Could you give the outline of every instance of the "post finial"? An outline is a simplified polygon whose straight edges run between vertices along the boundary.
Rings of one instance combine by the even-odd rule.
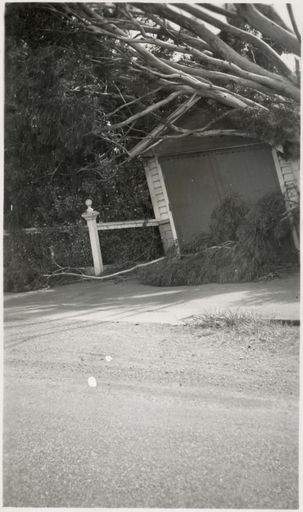
[[[85,203],[87,207],[87,212],[92,212],[93,210],[92,205],[92,201],[91,199],[87,199],[85,202]]]

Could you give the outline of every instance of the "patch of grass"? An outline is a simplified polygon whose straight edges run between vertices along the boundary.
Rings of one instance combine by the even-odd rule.
[[[219,343],[235,343],[252,350],[257,347],[267,349],[274,352],[281,350],[286,352],[296,350],[299,354],[299,326],[292,325],[263,318],[259,314],[235,310],[216,310],[218,311],[208,312],[192,317],[188,320],[187,325],[202,332],[207,332],[207,335],[213,335]]]
[[[268,323],[255,314],[244,312],[229,310],[222,310],[220,311],[203,313],[203,314],[197,317],[193,317],[191,321],[197,326],[202,328],[213,329],[222,329],[226,328],[239,330],[247,327],[251,328],[259,326],[261,322],[263,326],[266,323]]]

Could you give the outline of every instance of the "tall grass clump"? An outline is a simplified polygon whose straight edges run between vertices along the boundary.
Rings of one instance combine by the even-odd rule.
[[[218,310],[211,312],[206,312],[200,315],[191,318],[188,323],[191,325],[205,329],[229,329],[243,332],[247,329],[251,330],[252,328],[256,329],[260,326],[260,322],[263,326],[269,324],[269,321],[262,318],[258,314],[236,310]]]
[[[210,311],[194,316],[187,320],[187,325],[192,329],[203,330],[210,336],[215,334],[216,342],[223,343],[236,343],[248,349],[263,348],[272,352],[291,351],[296,347],[297,351],[299,333],[297,326],[271,320],[263,317],[256,312],[251,312],[243,310],[230,310],[225,310]]]

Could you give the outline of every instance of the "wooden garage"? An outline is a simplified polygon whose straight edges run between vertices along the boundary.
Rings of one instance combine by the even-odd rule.
[[[185,137],[165,138],[143,154],[146,175],[156,220],[160,221],[160,231],[165,250],[181,242],[187,242],[200,233],[208,231],[210,218],[213,209],[231,192],[237,193],[248,203],[253,203],[269,192],[281,190],[288,201],[298,199],[299,172],[299,162],[289,162],[284,160],[277,150],[257,140],[234,135],[203,137],[191,135]],[[205,112],[197,110],[182,122],[186,128],[192,130],[201,125],[201,117],[205,117]],[[298,236],[294,232],[294,240],[298,247]]]

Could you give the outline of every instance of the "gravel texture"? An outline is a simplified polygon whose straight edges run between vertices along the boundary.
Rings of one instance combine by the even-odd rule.
[[[203,328],[195,323],[177,326],[162,324],[134,324],[119,322],[72,321],[65,319],[16,326],[11,323],[5,330],[4,447],[4,505],[16,507],[128,507],[191,508],[297,508],[299,348],[299,327],[272,325],[260,330],[248,330]],[[90,387],[87,380],[93,376],[97,386]]]

